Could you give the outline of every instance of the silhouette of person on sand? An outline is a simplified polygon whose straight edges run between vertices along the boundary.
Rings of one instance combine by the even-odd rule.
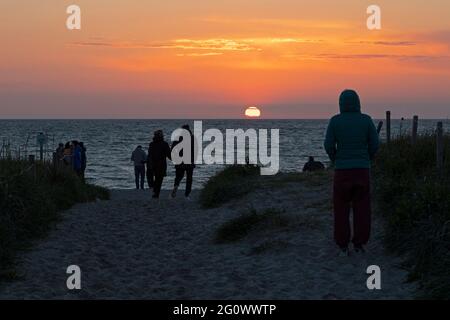
[[[189,125],[185,125],[181,128],[187,130],[190,134],[191,143],[190,141],[191,154],[191,158],[190,163],[186,163],[176,164],[175,167],[176,173],[173,190],[171,194],[172,198],[176,197],[177,190],[186,172],[186,182],[185,197],[188,199],[192,189],[193,176],[193,172],[195,167],[195,149],[194,144],[195,146],[195,140],[194,136],[191,131]],[[180,138],[172,143],[171,150],[177,145],[183,141],[183,137],[178,137]],[[179,156],[183,156],[183,151],[181,151]]]
[[[303,168],[303,172],[309,172],[320,171],[325,169],[325,166],[319,161],[315,161],[314,157],[310,156],[308,162],[306,163],[305,164]]]
[[[131,160],[134,164],[135,181],[136,189],[144,189],[145,173],[145,164],[147,160],[147,155],[140,145],[136,147],[136,149],[132,152],[131,159]]]
[[[371,162],[377,151],[379,144],[377,131],[371,117],[361,113],[361,106],[358,94],[353,90],[346,90],[341,93],[339,101],[340,113],[331,118],[327,128],[324,146],[331,161],[335,163],[333,200],[334,204],[334,237],[337,244],[340,248],[339,256],[345,256],[349,254],[348,246],[351,238],[351,231],[349,217],[351,207],[353,210],[353,236],[352,241],[356,253],[364,252],[364,247],[370,238],[371,220],[370,187],[370,172]]]
[[[163,180],[167,173],[167,159],[171,159],[171,152],[169,144],[164,140],[163,130],[157,130],[154,134],[153,141],[149,145],[148,156],[149,166],[151,167],[152,173],[154,177],[153,192],[153,198],[159,198],[161,188]]]

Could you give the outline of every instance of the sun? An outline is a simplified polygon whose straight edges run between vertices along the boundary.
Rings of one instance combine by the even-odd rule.
[[[259,118],[261,116],[261,112],[259,108],[254,106],[250,106],[252,107],[248,107],[245,111],[245,116],[251,118]]]

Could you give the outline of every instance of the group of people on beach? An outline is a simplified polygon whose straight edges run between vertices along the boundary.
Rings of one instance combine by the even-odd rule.
[[[353,90],[344,90],[341,94],[339,100],[340,113],[331,118],[327,128],[324,147],[334,167],[333,197],[334,211],[334,238],[340,249],[339,255],[345,256],[349,255],[349,243],[353,243],[354,252],[363,253],[370,236],[371,222],[371,206],[370,173],[371,163],[374,158],[379,146],[378,130],[375,126],[371,117],[361,112],[361,105],[359,95]],[[167,172],[167,159],[171,159],[171,151],[181,140],[175,141],[171,147],[164,140],[163,131],[157,130],[154,134],[153,140],[149,145],[147,154],[139,145],[133,152],[131,158],[135,167],[135,180],[137,189],[144,189],[144,178],[146,174],[149,188],[153,188],[153,197],[158,199],[163,180]],[[179,185],[185,174],[187,175],[185,196],[189,197],[192,186],[193,172],[195,167],[193,159],[190,164],[176,164],[176,174],[172,197],[175,197]],[[321,170],[325,168],[323,164],[311,157],[302,170],[305,172]],[[353,228],[350,227],[350,213],[351,209],[353,213]],[[181,127],[189,131],[192,139],[194,139],[188,125]],[[194,144],[191,140],[192,149]]]
[[[83,143],[76,140],[73,140],[65,143],[67,144],[59,143],[58,148],[57,147],[55,154],[58,165],[66,167],[73,169],[78,176],[84,179],[85,175],[85,171],[87,166],[87,158],[86,154],[87,150]]]
[[[371,117],[361,112],[361,105],[359,95],[353,90],[346,90],[341,93],[339,100],[340,113],[332,117],[328,125],[324,142],[324,147],[334,167],[333,197],[334,211],[334,238],[340,249],[339,255],[345,256],[349,255],[349,243],[353,242],[353,248],[356,253],[364,252],[370,236],[371,224],[371,206],[370,173],[371,163],[374,158],[379,146],[379,139],[378,135],[381,128],[376,128]],[[153,197],[158,198],[160,193],[162,181],[167,172],[167,159],[171,159],[171,151],[181,140],[175,141],[171,147],[164,141],[163,132],[159,130],[154,133],[153,141],[149,145],[147,155],[140,145],[133,152],[131,159],[134,163],[135,167],[136,188],[144,189],[144,177],[146,171],[149,188],[153,188]],[[177,164],[175,182],[171,197],[175,197],[179,185],[185,174],[187,175],[185,196],[189,197],[192,186],[193,173],[195,165],[193,159],[190,164]],[[322,163],[310,157],[303,169],[304,172],[321,170],[326,169]],[[353,229],[350,225],[350,213],[351,209],[353,213]],[[192,139],[194,139],[188,125],[182,127],[189,131]],[[194,144],[191,140],[192,149]]]
[[[145,177],[147,178],[148,188],[153,190],[153,198],[159,198],[161,188],[164,178],[167,174],[167,159],[171,160],[171,154],[176,145],[184,139],[180,136],[178,140],[174,141],[171,146],[164,140],[164,135],[162,130],[156,130],[152,140],[149,144],[147,154],[140,145],[132,152],[131,160],[134,164],[134,168],[136,189],[144,189],[145,181]],[[185,196],[188,200],[192,189],[193,173],[195,167],[194,154],[194,137],[190,129],[189,125],[183,125],[182,129],[187,130],[191,138],[191,160],[188,164],[183,162],[175,164],[175,170],[176,170],[174,186],[170,196],[176,197],[177,191],[180,184],[186,174],[186,183]]]

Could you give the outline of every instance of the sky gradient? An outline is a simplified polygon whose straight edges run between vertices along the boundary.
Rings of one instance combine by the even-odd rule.
[[[225,1],[189,0],[144,1],[139,0],[1,0],[0,5],[0,118],[242,118],[246,106],[257,105],[265,118],[327,118],[336,113],[338,96],[344,88],[354,88],[360,93],[364,112],[380,118],[389,108],[395,117],[410,117],[415,113],[424,118],[448,118],[450,114],[450,3],[446,0],[378,0],[374,1],[356,0],[229,0]],[[372,3],[382,8],[382,31],[369,31],[366,26],[366,8]],[[65,27],[67,5],[78,4],[82,11],[82,29],[70,31]]]

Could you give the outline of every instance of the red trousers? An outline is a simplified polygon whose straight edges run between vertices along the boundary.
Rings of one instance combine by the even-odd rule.
[[[336,242],[339,247],[343,248],[347,247],[351,239],[350,216],[350,209],[353,208],[353,236],[352,241],[355,246],[365,245],[368,241],[370,236],[371,220],[370,185],[370,169],[344,169],[342,170],[335,170],[333,199],[334,207],[334,237]]]

